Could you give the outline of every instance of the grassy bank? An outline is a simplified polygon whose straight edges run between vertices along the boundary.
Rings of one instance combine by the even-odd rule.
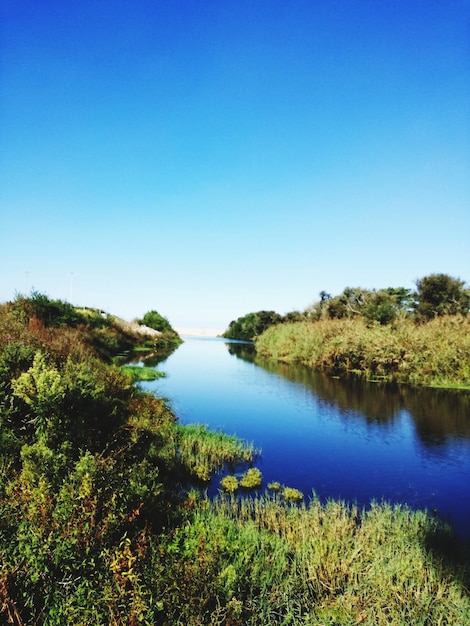
[[[423,324],[417,324],[408,320],[402,320],[390,325],[371,324],[362,319],[306,321],[269,327],[256,341],[256,352],[262,356],[290,363],[299,363],[334,376],[356,375],[372,381],[381,381],[440,387],[470,389],[470,317],[450,316],[435,319]]]
[[[190,518],[190,522],[175,529],[165,552],[159,551],[168,577],[164,582],[162,607],[166,616],[162,623],[168,626],[188,624],[231,624],[257,626],[276,624],[309,625],[342,625],[365,624],[370,626],[456,624],[467,624],[470,619],[470,599],[462,584],[463,569],[448,567],[439,553],[451,540],[435,521],[422,512],[414,512],[402,507],[375,504],[367,513],[333,500],[324,505],[315,500],[300,508],[271,498],[237,500],[226,496],[212,504],[205,501]]]

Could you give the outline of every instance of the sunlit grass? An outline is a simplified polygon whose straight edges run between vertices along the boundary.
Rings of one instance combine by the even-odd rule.
[[[385,326],[367,323],[364,319],[307,321],[273,326],[257,339],[256,350],[259,355],[291,363],[300,363],[334,376],[356,375],[371,381],[384,381],[447,388],[470,389],[470,317],[451,316],[434,319],[422,325],[404,320]]]
[[[462,582],[464,569],[451,571],[431,545],[450,540],[446,530],[424,512],[413,512],[406,507],[375,503],[367,512],[334,500],[322,505],[316,498],[308,504],[296,505],[284,503],[279,496],[237,499],[226,496],[197,509],[190,523],[176,530],[172,544],[192,566],[184,572],[192,578],[179,586],[178,615],[172,614],[171,598],[165,595],[168,624],[199,623],[203,624],[230,623],[257,626],[275,624],[312,625],[329,624],[341,625],[366,624],[373,626],[432,624],[470,624],[470,599]],[[201,592],[201,598],[195,615],[193,597]],[[180,581],[182,572],[173,573]],[[168,581],[170,593],[175,587]],[[217,622],[222,615],[226,621]]]
[[[205,425],[196,424],[194,425],[178,425],[179,457],[182,464],[187,468],[189,472],[203,481],[208,482],[214,472],[222,468],[224,464],[233,465],[240,463],[252,463],[256,453],[253,444],[246,443],[235,436],[219,432],[210,431]]]
[[[262,475],[261,471],[257,468],[249,468],[245,474],[242,477],[240,481],[240,486],[246,489],[255,489],[261,486],[262,480]]]

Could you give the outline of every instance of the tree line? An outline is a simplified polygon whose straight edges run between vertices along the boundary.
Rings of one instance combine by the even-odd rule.
[[[402,287],[389,287],[376,290],[357,287],[346,287],[341,294],[334,296],[325,291],[321,291],[318,300],[302,312],[296,311],[281,315],[273,311],[264,310],[247,314],[231,322],[222,337],[233,339],[252,341],[271,326],[284,323],[308,320],[315,321],[331,319],[347,319],[362,318],[372,323],[383,325],[390,324],[401,319],[412,319],[419,323],[426,322],[436,317],[447,315],[467,315],[470,309],[470,290],[464,281],[444,273],[434,273],[417,280],[415,291]]]

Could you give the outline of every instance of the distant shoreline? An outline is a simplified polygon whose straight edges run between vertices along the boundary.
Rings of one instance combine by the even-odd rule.
[[[220,329],[208,329],[186,328],[175,328],[176,332],[181,336],[200,337],[217,337],[221,335],[224,331]]]

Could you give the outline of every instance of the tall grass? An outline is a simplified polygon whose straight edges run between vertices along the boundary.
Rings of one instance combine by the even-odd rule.
[[[424,512],[412,512],[405,507],[375,504],[367,512],[332,501],[322,505],[317,499],[302,507],[284,504],[277,498],[237,499],[225,497],[212,504],[200,507],[188,523],[175,531],[167,553],[167,571],[174,572],[166,581],[167,587],[162,595],[166,617],[162,624],[241,624],[251,626],[278,624],[307,625],[334,624],[403,625],[470,624],[470,598],[462,583],[447,570],[428,544],[446,532]],[[181,558],[192,567],[181,571]]]
[[[251,463],[256,453],[253,445],[244,442],[234,435],[228,435],[222,432],[210,431],[205,425],[195,424],[191,425],[181,425],[177,426],[179,450],[179,460],[188,470],[191,474],[206,482],[210,480],[212,474],[225,464],[234,465],[238,463]]]
[[[450,316],[435,319],[425,324],[416,324],[408,320],[403,320],[387,326],[371,324],[361,319],[309,321],[280,325],[270,328],[256,340],[256,350],[259,355],[291,363],[300,363],[336,376],[359,375],[367,379],[429,386],[470,388],[470,317]]]

